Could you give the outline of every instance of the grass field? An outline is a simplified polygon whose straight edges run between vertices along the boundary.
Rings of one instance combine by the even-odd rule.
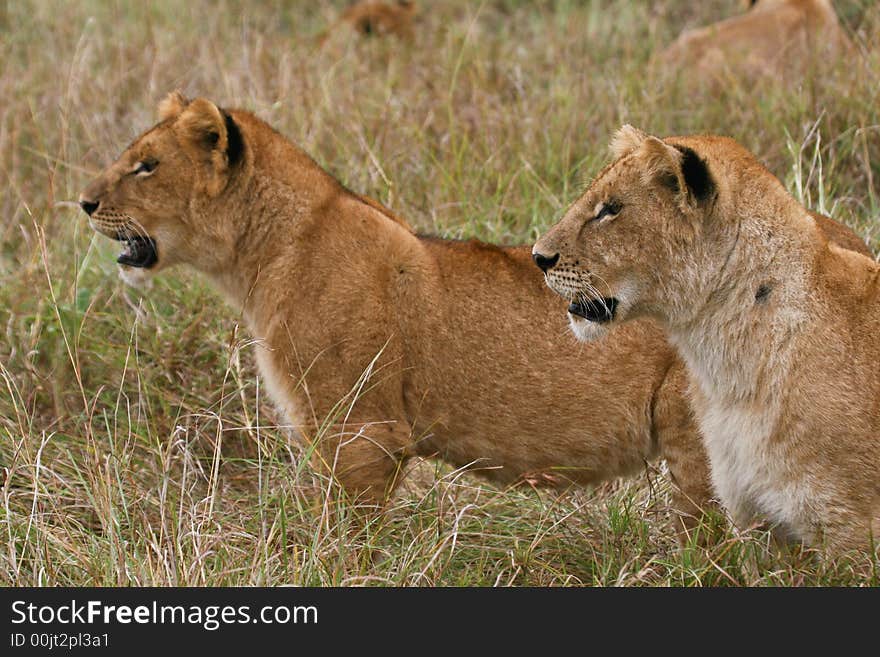
[[[625,120],[657,134],[712,132],[731,135],[755,151],[806,205],[837,217],[880,248],[880,53],[866,46],[880,41],[880,11],[871,0],[839,1],[839,11],[862,54],[833,74],[795,86],[737,84],[704,94],[645,76],[648,57],[682,30],[739,11],[735,0],[630,2],[603,0],[426,2],[413,44],[334,35],[320,51],[314,40],[343,4],[298,0],[121,2],[32,0],[0,3],[0,500],[0,584],[9,585],[878,585],[877,561],[819,561],[811,554],[776,556],[759,530],[725,537],[710,548],[679,548],[667,524],[669,485],[660,466],[637,479],[564,494],[494,487],[434,462],[417,463],[385,515],[362,525],[343,502],[313,498],[316,477],[268,404],[264,403],[244,329],[198,277],[182,269],[162,275],[145,297],[120,283],[114,262],[117,246],[93,234],[74,202],[87,181],[154,120],[156,103],[171,88],[253,110],[290,137],[353,190],[378,198],[423,232],[509,243],[528,243],[552,223],[606,159],[609,134]]]

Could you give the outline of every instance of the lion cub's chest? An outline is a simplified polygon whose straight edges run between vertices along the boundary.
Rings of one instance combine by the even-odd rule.
[[[785,533],[801,534],[809,523],[806,505],[810,496],[803,478],[795,477],[785,466],[787,459],[780,442],[771,439],[777,429],[779,409],[766,409],[762,412],[717,400],[710,400],[698,394],[694,400],[701,430],[711,465],[713,483],[721,500],[731,513],[736,523],[742,527],[764,519],[780,527]]]

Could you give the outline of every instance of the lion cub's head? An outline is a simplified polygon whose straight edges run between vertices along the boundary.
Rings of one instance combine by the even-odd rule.
[[[245,152],[241,135],[231,116],[204,98],[189,101],[178,92],[174,92],[161,102],[159,108],[160,122],[130,145],[114,163],[89,184],[80,197],[80,203],[95,230],[126,245],[117,260],[130,281],[139,277],[130,275],[135,271],[144,274],[181,262],[198,263],[199,258],[211,257],[205,253],[211,234],[218,227],[209,225],[205,218],[205,205],[222,193]]]
[[[538,241],[533,250],[534,261],[544,271],[547,284],[570,303],[569,316],[573,332],[582,340],[598,339],[615,323],[630,318],[651,314],[672,269],[677,266],[700,231],[703,218],[717,193],[716,184],[704,160],[690,148],[649,136],[629,126],[624,126],[614,138],[611,148],[617,160],[604,169],[586,191],[568,210],[560,222]]]

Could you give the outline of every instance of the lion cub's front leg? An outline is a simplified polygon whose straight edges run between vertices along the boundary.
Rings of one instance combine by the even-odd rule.
[[[348,421],[323,427],[316,439],[313,455],[313,464],[316,469],[333,477],[351,499],[360,505],[381,507],[395,489],[412,444],[412,433],[409,424],[402,420],[365,422]]]
[[[666,462],[675,487],[672,494],[672,511],[675,528],[679,541],[683,545],[692,540],[703,546],[713,543],[723,531],[723,523],[718,526],[713,521],[713,515],[721,510],[714,498],[708,458],[704,448],[688,400],[688,380],[683,364],[677,361],[669,370],[656,396],[653,415],[654,430],[659,447],[660,455]]]
[[[266,349],[257,350],[257,362],[272,398],[309,448],[311,463],[316,472],[328,476],[338,484],[350,499],[360,505],[382,506],[395,487],[413,441],[411,427],[404,417],[403,410],[394,400],[400,396],[400,381],[387,375],[377,386],[367,381],[369,372],[362,373],[356,368],[346,373],[334,360],[303,367],[298,359],[287,355],[281,349]],[[356,387],[351,381],[363,380],[368,393],[352,400],[350,396]],[[309,375],[309,385],[305,381],[307,371]],[[310,364],[315,359],[303,359]],[[389,361],[397,355],[389,354]],[[279,338],[275,344],[284,344]]]

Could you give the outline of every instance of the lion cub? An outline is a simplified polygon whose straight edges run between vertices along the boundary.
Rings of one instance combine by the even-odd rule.
[[[698,80],[718,84],[726,84],[731,75],[751,79],[803,74],[805,66],[827,64],[836,60],[841,54],[853,52],[853,46],[840,24],[830,0],[752,0],[746,4],[752,8],[747,12],[701,28],[685,30],[674,43],[660,53],[655,63],[665,71],[681,71]]]
[[[757,515],[776,523],[781,536],[836,550],[866,546],[880,534],[880,266],[870,258],[831,244],[815,220],[751,154],[729,138],[707,136],[658,139],[625,125],[613,140],[615,159],[534,248],[534,256],[546,264],[546,283],[570,301],[571,328],[581,339],[593,339],[632,319],[652,318],[660,322],[688,367],[695,410],[709,457],[715,489],[738,523],[750,523]]]
[[[311,447],[318,470],[333,475],[353,497],[378,505],[393,491],[408,458],[437,456],[457,466],[473,468],[499,482],[527,481],[564,487],[644,472],[645,462],[664,457],[678,486],[674,503],[687,524],[711,496],[707,461],[687,402],[685,369],[654,322],[633,323],[602,346],[578,346],[567,331],[564,318],[552,312],[559,300],[535,273],[529,247],[502,248],[487,244],[419,237],[385,208],[346,189],[299,148],[248,111],[224,110],[205,98],[191,100],[173,93],[160,106],[160,122],[142,136],[85,189],[80,202],[96,231],[126,244],[119,258],[127,277],[148,277],[167,267],[184,263],[203,273],[241,313],[256,341],[260,375],[284,416]]]

